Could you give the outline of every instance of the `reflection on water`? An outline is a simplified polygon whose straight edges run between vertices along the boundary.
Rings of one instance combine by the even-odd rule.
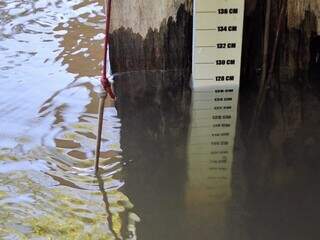
[[[220,85],[213,87],[198,87],[194,89],[191,116],[191,124],[189,137],[188,154],[188,187],[186,195],[188,210],[202,235],[200,235],[202,239],[209,239],[208,230],[205,229],[211,229],[210,234],[215,235],[217,239],[226,239],[227,229],[227,215],[232,195],[232,191],[231,186],[234,143],[237,113],[238,93],[238,85]]]
[[[232,230],[229,218],[232,198],[233,160],[233,153],[237,107],[238,90],[237,86],[203,88],[195,90],[192,95],[188,85],[188,72],[138,72],[116,76],[115,85],[119,99],[117,107],[121,122],[121,138],[122,155],[126,164],[123,170],[125,175],[125,184],[123,190],[134,204],[134,210],[140,218],[140,222],[137,226],[137,233],[138,239],[212,239],[213,235],[217,239],[223,240],[230,239],[228,232]]]
[[[122,125],[121,130],[121,146],[123,151],[122,155],[126,164],[124,171],[126,182],[123,190],[133,203],[135,211],[141,220],[137,229],[138,239],[192,239],[190,234],[198,234],[187,226],[185,196],[187,176],[186,170],[187,166],[187,145],[189,120],[190,92],[184,88],[188,83],[188,74],[181,72],[147,72],[127,74],[116,77],[115,81],[117,93],[119,99],[117,106]]]

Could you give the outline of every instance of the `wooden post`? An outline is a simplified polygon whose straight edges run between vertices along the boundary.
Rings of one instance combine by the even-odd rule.
[[[304,150],[300,143],[309,138],[313,138],[311,134],[320,131],[318,123],[320,116],[320,86],[319,82],[320,74],[320,2],[316,0],[271,0],[270,33],[268,38],[264,40],[265,18],[267,4],[262,1],[247,0],[247,12],[245,18],[240,99],[240,121],[243,137],[248,138],[248,142],[262,145],[254,147],[250,146],[251,150],[268,148],[281,149],[289,142],[293,150],[301,151],[294,156],[302,155]],[[265,82],[261,84],[261,75],[266,73],[261,66],[265,66],[263,46],[265,41],[269,41],[267,52],[267,74]],[[254,127],[255,135],[264,141],[255,141],[255,136],[248,136],[248,129]],[[256,118],[257,126],[249,126],[257,108],[259,112]],[[314,146],[314,151],[318,153],[318,148]]]
[[[113,1],[110,42],[110,56],[111,70],[114,75],[114,87],[117,97],[116,106],[120,106],[125,101],[136,101],[136,99],[144,99],[148,103],[148,96],[153,95],[155,91],[158,96],[167,96],[167,101],[179,104],[176,100],[177,97],[188,101],[190,95],[190,87],[192,60],[192,0],[160,0],[155,2],[154,0],[142,0],[138,2],[129,0],[122,0],[120,1]],[[119,107],[118,110],[122,114],[129,109]],[[182,102],[180,106],[185,106]]]
[[[310,87],[317,88],[318,84],[314,78],[316,69],[315,67],[318,63],[319,47],[320,21],[320,2],[317,0],[283,0],[281,1],[271,0],[271,14],[268,24],[270,25],[265,27],[265,16],[268,11],[267,1],[258,2],[254,0],[247,0],[247,13],[245,21],[244,46],[242,66],[242,80],[241,78],[242,91],[240,94],[242,102],[250,107],[243,110],[243,115],[252,116],[256,105],[260,105],[259,116],[256,120],[263,124],[264,120],[268,121],[269,119],[262,116],[268,110],[277,115],[278,121],[276,122],[286,128],[284,131],[291,132],[301,125],[303,120],[306,120],[305,103],[301,96],[307,94],[313,94],[312,91],[303,92]],[[270,34],[266,35],[263,29],[270,28]],[[261,84],[261,75],[265,80]],[[274,100],[276,95],[279,100]],[[268,48],[263,50],[263,46]],[[264,58],[265,54],[269,57]],[[272,102],[273,106],[268,105]],[[255,104],[249,104],[250,101]]]
[[[244,33],[240,98],[240,133],[241,145],[246,148],[246,153],[243,157],[248,192],[255,196],[267,194],[271,200],[273,193],[276,198],[281,198],[277,193],[284,192],[289,188],[295,189],[298,178],[302,181],[309,181],[314,176],[318,181],[318,175],[310,176],[320,170],[320,164],[318,160],[320,153],[320,124],[320,36],[320,0],[271,0],[270,33],[268,38],[264,40],[266,6],[266,1],[247,0],[247,10],[244,28]],[[265,41],[269,41],[267,52],[267,75],[262,86],[260,79],[266,70],[262,70]],[[259,110],[256,116],[256,126],[250,126],[257,105]],[[283,186],[279,176],[286,181],[286,189],[280,190]],[[254,134],[249,135],[248,130],[254,127]],[[267,239],[274,239],[278,237],[270,235]],[[295,197],[290,198],[286,195],[286,199],[294,199]],[[264,189],[269,189],[265,193]]]
[[[112,12],[112,21],[110,49],[111,68],[114,75],[114,87],[117,95],[116,106],[122,124],[121,137],[121,143],[124,159],[134,161],[127,173],[126,180],[126,188],[133,203],[140,211],[139,215],[143,218],[144,226],[138,229],[138,238],[153,239],[156,234],[159,239],[175,239],[184,238],[183,199],[186,168],[186,145],[190,100],[189,84],[191,75],[192,51],[192,7],[191,0],[143,0],[137,1],[127,0],[113,1]],[[169,202],[168,199],[172,193],[173,197]],[[148,195],[147,202],[145,196],[146,191]],[[174,225],[175,231],[169,229]],[[159,221],[162,225],[159,230]],[[174,210],[176,214],[172,214]]]
[[[293,236],[319,236],[319,231],[314,224],[318,208],[316,199],[320,199],[316,191],[319,187],[320,153],[320,57],[320,0],[271,0],[271,11],[269,27],[265,25],[267,1],[246,0],[246,14],[245,18],[240,96],[240,119],[238,119],[238,130],[234,170],[240,174],[234,176],[233,197],[232,208],[240,211],[231,212],[233,230],[230,239],[256,239],[258,235],[262,239],[289,239]],[[267,68],[263,70],[264,63],[263,59],[265,41],[268,41],[268,49]],[[257,105],[259,105],[253,134],[248,134]],[[266,26],[271,28],[268,39],[264,40]],[[300,215],[311,216],[304,221],[297,220]],[[274,226],[275,219],[287,219],[278,222],[276,232]],[[261,77],[267,70],[267,75],[263,84],[261,84]],[[313,200],[314,204],[307,200],[307,196]],[[241,207],[245,210],[241,214]]]
[[[120,73],[136,71],[184,69],[191,69],[192,49],[192,0],[161,0],[157,1],[149,0],[143,0],[138,2],[129,0],[123,0],[121,1],[113,1],[112,12],[110,51],[111,68],[113,73]]]

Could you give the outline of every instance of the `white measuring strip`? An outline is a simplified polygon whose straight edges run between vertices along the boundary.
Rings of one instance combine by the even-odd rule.
[[[203,87],[217,86],[217,84],[239,84],[240,74],[242,39],[243,26],[244,8],[244,0],[194,0],[194,47],[193,70],[193,85],[195,89]]]
[[[222,202],[229,198],[231,194],[231,173],[237,112],[238,95],[240,78],[242,39],[244,11],[244,0],[194,0],[194,28],[193,32],[194,36],[193,51],[193,96],[192,119],[192,127],[190,132],[188,156],[189,172],[189,194],[196,194],[208,203],[218,201]]]

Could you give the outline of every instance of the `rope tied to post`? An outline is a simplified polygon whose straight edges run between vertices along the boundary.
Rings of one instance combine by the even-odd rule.
[[[111,12],[112,0],[106,0],[106,9],[107,7],[106,16],[105,29],[104,54],[103,67],[101,79],[101,84],[103,88],[112,99],[115,99],[115,95],[112,89],[111,83],[110,82],[107,76],[108,70],[108,56],[109,52],[110,34]]]

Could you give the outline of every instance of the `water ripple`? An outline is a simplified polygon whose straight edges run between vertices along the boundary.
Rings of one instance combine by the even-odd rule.
[[[122,177],[122,161],[119,129],[121,125],[111,101],[107,104],[102,146],[101,172],[97,177],[94,173],[93,166],[97,119],[97,112],[96,108],[98,101],[95,90],[98,81],[101,67],[104,22],[103,1],[91,0],[58,0],[54,1],[42,0],[33,1],[27,0],[6,0],[0,2],[0,145],[0,239],[119,239],[128,221],[132,232],[132,223],[137,221],[138,217],[130,211],[133,206],[127,197],[121,190],[125,183]],[[122,219],[123,213],[128,219]]]

